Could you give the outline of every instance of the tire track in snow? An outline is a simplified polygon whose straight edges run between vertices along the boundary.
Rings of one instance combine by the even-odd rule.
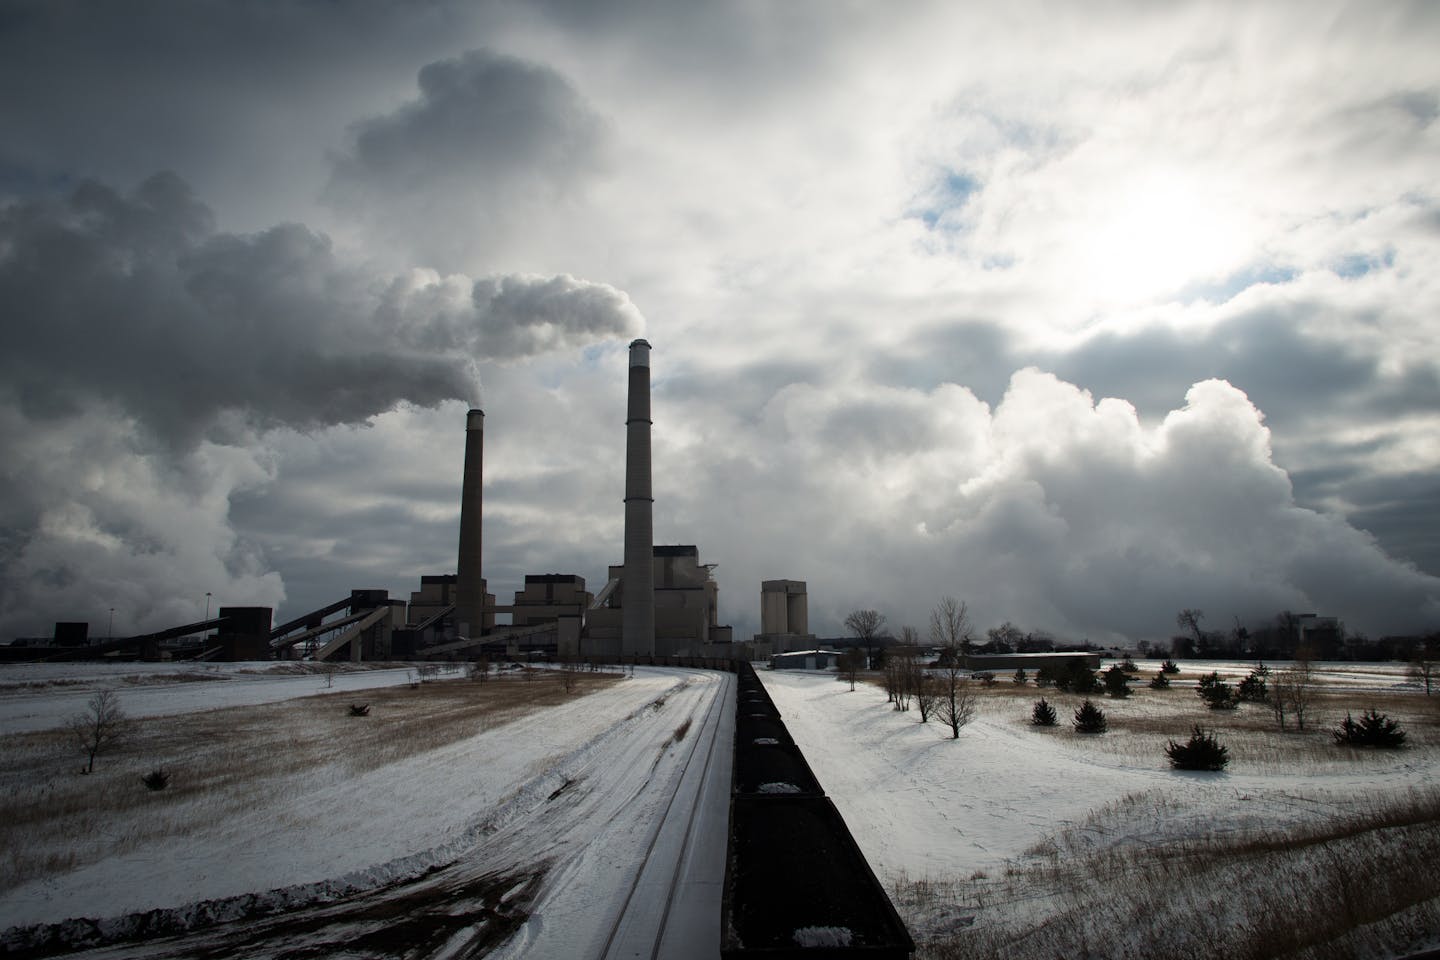
[[[652,759],[677,712],[655,709],[653,698],[570,752],[552,759],[490,814],[455,841],[338,879],[100,920],[73,920],[6,931],[3,945],[6,956],[40,957],[64,954],[89,958],[270,957],[484,956],[526,922],[530,910],[557,885],[552,869],[571,870],[595,838],[618,829],[613,821],[651,783]],[[675,673],[675,682],[660,694],[667,704],[678,703],[693,715],[714,690],[714,676]],[[411,947],[398,954],[388,930],[405,930]]]

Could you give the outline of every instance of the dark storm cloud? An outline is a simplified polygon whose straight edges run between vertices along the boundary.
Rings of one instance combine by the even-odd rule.
[[[352,153],[338,161],[335,177],[341,190],[351,181],[402,193],[433,186],[435,180],[462,182],[474,177],[492,182],[518,178],[546,179],[558,186],[590,166],[602,127],[566,79],[551,69],[486,50],[475,50],[455,59],[427,64],[419,73],[420,97],[391,114],[357,123]]]
[[[359,421],[406,401],[428,407],[447,399],[474,400],[473,362],[484,357],[510,359],[638,331],[638,316],[621,293],[570,278],[511,277],[470,282],[463,278],[400,278],[381,294],[366,274],[338,260],[327,238],[295,223],[244,236],[212,232],[210,213],[173,174],[150,178],[128,197],[90,182],[59,204],[36,200],[0,210],[0,331],[12,346],[0,359],[9,397],[34,419],[64,416],[84,397],[116,404],[167,441],[190,443],[227,411],[236,411],[254,425],[311,427]]]
[[[467,262],[465,254],[504,252],[504,240],[556,215],[548,205],[575,194],[603,165],[606,145],[605,126],[566,78],[549,67],[484,50],[474,50],[454,59],[432,62],[419,70],[419,97],[392,112],[355,123],[349,150],[337,158],[325,197],[343,215],[364,220],[381,238],[402,243],[429,263],[448,268]]]
[[[118,4],[71,0],[16,0],[0,5],[0,88],[5,90],[5,136],[0,141],[0,197],[21,196],[29,186],[74,183],[89,177],[130,184],[161,168],[179,171],[221,208],[268,211],[257,223],[285,218],[276,211],[309,198],[324,173],[323,146],[336,144],[353,112],[413,76],[415,65],[452,44],[454,36],[483,16],[483,10],[426,0],[402,5],[385,0],[355,0],[338,7],[329,3],[137,0]]]
[[[205,592],[271,605],[284,598],[284,586],[230,523],[230,497],[268,484],[273,467],[255,431],[360,423],[404,403],[425,407],[478,399],[477,363],[519,360],[640,333],[643,321],[622,292],[566,276],[444,277],[420,270],[387,280],[342,261],[326,237],[295,223],[245,235],[215,232],[211,213],[174,174],[159,174],[127,195],[89,181],[62,200],[33,200],[0,207],[0,337],[0,436],[11,456],[0,472],[0,621],[31,633],[58,616],[93,617],[109,603],[125,611],[124,630],[184,622]],[[404,563],[370,548],[371,565]],[[374,522],[361,506],[347,522]],[[298,566],[314,553],[301,548]]]

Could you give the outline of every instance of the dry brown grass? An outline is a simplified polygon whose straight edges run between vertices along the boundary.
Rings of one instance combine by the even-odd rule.
[[[63,730],[9,735],[0,766],[0,893],[30,880],[129,850],[164,837],[185,836],[230,814],[260,804],[280,806],[306,782],[335,782],[454,742],[617,681],[618,677],[584,674],[575,693],[565,693],[559,674],[541,673],[531,683],[509,678],[480,683],[459,680],[348,693],[332,692],[278,703],[131,721],[128,737],[98,760],[94,774],[80,776],[81,757]],[[149,791],[139,778],[159,766],[173,775],[169,788]],[[349,703],[368,702],[372,711],[368,717],[349,717]]]
[[[1184,821],[1192,813],[1183,801],[1146,794],[1129,796],[1096,812],[1088,821],[1045,842],[991,883],[983,876],[946,882],[900,877],[891,885],[899,908],[911,918],[922,918],[932,932],[918,955],[933,958],[1031,958],[1078,955],[1191,960],[1196,956],[1341,958],[1359,955],[1388,955],[1417,948],[1440,921],[1440,876],[1432,867],[1440,851],[1440,793],[1430,788],[1380,800],[1337,802],[1329,813],[1298,822],[1221,825],[1212,833],[1179,832],[1096,846],[1096,833],[1122,837],[1140,825]]]
[[[1243,704],[1234,711],[1209,711],[1191,685],[1156,691],[1138,683],[1127,699],[1087,696],[1106,711],[1110,731],[1101,736],[1076,735],[1067,725],[1072,712],[1087,697],[1006,682],[976,689],[981,715],[1084,757],[1119,766],[1167,768],[1162,748],[1197,724],[1214,731],[1231,750],[1230,774],[1303,775],[1307,784],[1298,794],[1279,789],[1236,795],[1236,809],[1220,815],[1210,799],[1162,790],[1125,796],[1094,811],[1082,823],[1038,843],[996,877],[892,877],[893,900],[922,941],[921,957],[956,958],[1088,956],[1191,959],[1202,956],[1335,958],[1403,952],[1424,944],[1425,932],[1440,929],[1440,873],[1432,869],[1440,850],[1440,790],[1428,788],[1364,799],[1326,793],[1315,775],[1398,772],[1432,764],[1440,753],[1440,699],[1409,691],[1361,691],[1323,676],[1304,731],[1281,731],[1266,704]],[[1358,713],[1372,707],[1399,720],[1409,736],[1405,750],[1379,751],[1337,747],[1330,732],[1348,712]],[[1058,729],[1030,726],[1031,705],[1043,695],[1062,718]],[[1189,670],[1180,676],[1192,680],[1209,671]]]

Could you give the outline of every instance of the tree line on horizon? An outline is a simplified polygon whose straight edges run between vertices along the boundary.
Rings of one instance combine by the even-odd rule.
[[[1177,631],[1165,642],[1139,641],[1135,649],[1142,656],[1158,658],[1233,660],[1292,660],[1302,653],[1309,659],[1328,661],[1410,661],[1420,657],[1433,661],[1440,650],[1440,631],[1372,639],[1362,633],[1348,631],[1342,620],[1301,615],[1285,609],[1266,620],[1245,625],[1237,616],[1229,630],[1206,629],[1204,611],[1187,607],[1176,614]],[[1085,640],[1068,642],[1042,630],[1027,631],[1009,621],[986,630],[983,640],[972,635],[968,629],[952,648],[963,655],[1066,652],[1099,652],[1109,649]],[[855,645],[863,650],[870,668],[881,669],[887,648],[920,644],[919,632],[907,625],[894,634],[887,628],[885,615],[874,609],[859,609],[846,616],[844,623]]]

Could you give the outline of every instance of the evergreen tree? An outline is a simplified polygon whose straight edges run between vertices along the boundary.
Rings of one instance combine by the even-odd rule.
[[[1185,770],[1202,770],[1215,771],[1222,770],[1228,763],[1228,749],[1217,741],[1213,735],[1204,731],[1198,725],[1193,728],[1192,735],[1186,743],[1181,744],[1171,740],[1165,750],[1173,768]]]
[[[1106,692],[1110,697],[1118,699],[1128,697],[1130,693],[1129,684],[1129,676],[1122,666],[1116,665],[1103,672],[1102,677]]]
[[[1267,685],[1263,675],[1257,669],[1239,682],[1238,689],[1239,699],[1246,702],[1263,703],[1267,701],[1268,697]]]
[[[1407,735],[1400,730],[1398,721],[1389,719],[1386,715],[1377,713],[1373,708],[1363,713],[1359,721],[1355,721],[1349,712],[1340,727],[1332,732],[1337,744],[1342,745],[1362,747],[1397,748],[1403,746]]]
[[[1157,671],[1157,674],[1149,681],[1149,688],[1160,690],[1169,689],[1171,685],[1169,679],[1163,671]]]
[[[1197,687],[1197,694],[1211,710],[1222,710],[1233,709],[1239,704],[1239,699],[1230,685],[1219,678],[1218,672],[1213,672],[1200,678]]]
[[[1013,676],[1013,681],[1016,686],[1025,686],[1028,682],[1029,678],[1027,673],[1023,667],[1017,669]]]
[[[1038,726],[1057,726],[1056,710],[1042,697],[1034,705],[1032,709],[1031,724]]]
[[[1161,669],[1163,673],[1170,674],[1176,674],[1180,671],[1178,665],[1171,659],[1166,659],[1162,664]]]
[[[1072,725],[1076,732],[1086,734],[1095,734],[1104,733],[1108,727],[1108,722],[1103,711],[1095,705],[1087,698],[1079,708],[1075,709]]]

